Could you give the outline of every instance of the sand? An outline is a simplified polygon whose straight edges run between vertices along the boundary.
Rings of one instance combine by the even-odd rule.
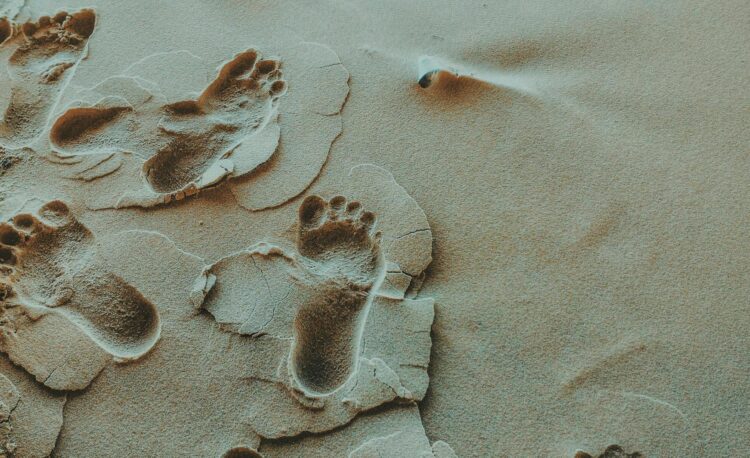
[[[258,1],[204,2],[0,0],[0,456],[455,457],[689,457],[750,455],[750,231],[750,155],[747,4],[740,2],[470,2]]]

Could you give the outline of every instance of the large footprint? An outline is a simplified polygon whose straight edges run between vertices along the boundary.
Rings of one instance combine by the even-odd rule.
[[[14,215],[9,222],[0,224],[0,283],[2,287],[3,331],[11,337],[21,334],[20,323],[27,317],[34,319],[31,329],[38,325],[42,330],[46,315],[57,315],[72,323],[107,353],[122,361],[136,359],[150,350],[158,339],[160,331],[159,316],[154,305],[121,278],[100,269],[95,261],[96,249],[93,234],[72,215],[67,205],[60,201],[51,201],[39,207],[35,213],[25,212]],[[23,352],[31,349],[11,345],[13,338],[3,338],[3,350],[33,374],[39,369],[30,362],[40,358],[26,358]],[[66,330],[61,329],[60,342],[67,341]]]
[[[243,168],[243,164],[229,158],[237,147],[249,138],[273,129],[265,129],[276,119],[278,98],[286,92],[286,83],[282,78],[279,60],[262,59],[258,52],[251,49],[239,54],[221,68],[217,77],[196,99],[157,105],[151,99],[138,107],[111,98],[97,106],[72,108],[61,115],[52,126],[50,139],[55,149],[64,154],[85,155],[126,151],[135,154],[145,161],[142,172],[150,190],[142,195],[132,195],[131,199],[143,205],[166,202],[194,194]],[[277,126],[272,144],[269,155],[275,150],[278,139]]]
[[[70,79],[71,71],[85,55],[88,41],[95,28],[96,17],[93,10],[85,9],[74,13],[60,12],[53,16],[42,16],[37,21],[16,25],[6,18],[0,18],[0,58],[4,63],[0,65],[0,71],[10,90],[10,94],[5,94],[7,100],[3,103],[0,121],[0,145],[10,148],[19,148],[31,144],[43,131],[63,89]]]
[[[300,224],[298,238],[299,264],[309,271],[298,275],[314,280],[309,286],[313,291],[308,302],[298,304],[298,310],[294,322],[294,343],[291,360],[293,372],[301,386],[314,393],[328,393],[343,385],[355,370],[362,330],[373,295],[383,278],[384,264],[380,250],[379,234],[373,236],[374,213],[363,211],[358,201],[347,204],[345,197],[337,196],[327,202],[318,196],[308,196],[299,209]]]
[[[348,202],[340,195],[327,202],[318,196],[309,196],[299,208],[299,225],[295,250],[271,252],[266,260],[256,261],[253,256],[264,256],[259,252],[248,251],[251,260],[246,259],[244,253],[226,258],[206,270],[206,276],[221,276],[221,282],[203,305],[220,323],[244,322],[233,329],[242,334],[292,337],[293,343],[289,356],[288,367],[294,385],[310,396],[326,395],[343,386],[356,371],[363,328],[372,300],[384,277],[385,265],[380,249],[379,234],[373,234],[374,214],[363,210],[358,202]],[[240,284],[250,279],[245,271],[246,260],[263,272],[263,289],[280,299],[256,297],[255,302],[277,303],[273,311],[263,305],[248,310],[243,303],[237,303],[232,294],[239,289],[253,290],[253,282]],[[249,314],[242,319],[236,315]]]

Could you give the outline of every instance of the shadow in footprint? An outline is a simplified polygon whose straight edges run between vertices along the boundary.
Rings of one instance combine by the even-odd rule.
[[[8,18],[0,18],[0,46],[8,39],[12,36],[13,30],[13,25]]]

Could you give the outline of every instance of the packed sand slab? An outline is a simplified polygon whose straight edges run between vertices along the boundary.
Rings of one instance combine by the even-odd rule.
[[[27,374],[4,359],[0,359],[0,455],[12,457],[42,457],[49,456],[54,448],[63,423],[63,409],[66,399],[64,394],[46,389]]]
[[[130,365],[108,365],[83,394],[70,400],[66,406],[66,421],[58,448],[62,456],[103,456],[116,449],[139,455],[153,454],[155,450],[166,456],[180,456],[187,450],[198,456],[217,456],[234,447],[257,448],[261,440],[243,421],[246,410],[254,401],[255,392],[247,389],[246,375],[249,369],[272,355],[264,356],[266,350],[255,347],[249,339],[235,339],[234,334],[218,332],[211,317],[196,314],[189,301],[190,288],[206,262],[176,247],[172,241],[157,233],[146,231],[129,231],[109,235],[101,243],[114,248],[102,253],[102,265],[152,299],[159,308],[161,331],[159,342],[149,354]],[[108,429],[108,422],[113,413],[120,417],[123,427],[113,430],[107,441],[101,441],[101,434]],[[142,418],[158,418],[168,411],[170,419],[156,429]],[[165,288],[161,271],[166,267],[169,271],[169,288]],[[190,399],[194,407],[185,410],[181,406],[184,399]],[[94,406],[88,402],[91,397],[99,400]],[[122,258],[132,259],[131,263],[121,263]],[[133,435],[138,435],[139,441],[132,441]]]

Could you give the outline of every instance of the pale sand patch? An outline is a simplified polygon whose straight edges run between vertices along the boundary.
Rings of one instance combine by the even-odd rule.
[[[11,20],[15,18],[21,10],[25,2],[22,0],[6,0],[0,7],[0,17],[5,17],[11,19]]]

